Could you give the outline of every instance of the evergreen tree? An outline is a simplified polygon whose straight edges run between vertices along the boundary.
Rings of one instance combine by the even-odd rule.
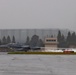
[[[0,45],[2,45],[1,38],[0,40]]]
[[[5,35],[2,39],[2,44],[4,44],[2,45],[7,44],[6,38]]]
[[[37,43],[37,46],[40,47],[44,47],[44,44],[42,40],[40,38]]]
[[[61,31],[59,29],[57,38],[58,42],[58,47],[61,47],[62,36],[61,35]]]
[[[7,38],[7,43],[11,43],[11,40],[9,35]]]
[[[75,32],[73,32],[71,38],[71,45],[76,45],[76,37]]]
[[[60,47],[62,48],[66,48],[67,47],[66,44],[65,38],[63,34],[61,37]]]
[[[30,42],[30,47],[36,47],[39,40],[39,36],[35,35],[33,35]]]
[[[75,42],[74,40],[76,46],[76,32],[75,34]]]
[[[66,48],[67,46],[66,47],[66,42],[65,38],[63,34],[61,34],[61,31],[58,31],[58,37],[57,35],[58,43],[58,47],[61,48]]]
[[[71,40],[72,42],[71,37],[72,39],[71,34],[69,30],[66,40],[66,44],[68,48],[70,44],[71,46]]]
[[[53,38],[53,35],[51,35],[51,38]]]
[[[12,43],[16,43],[15,38],[13,35],[12,42]]]
[[[26,45],[29,45],[30,42],[29,37],[30,36],[27,36],[26,43]]]

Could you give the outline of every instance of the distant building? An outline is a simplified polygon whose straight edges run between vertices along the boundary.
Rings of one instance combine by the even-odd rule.
[[[46,49],[50,49],[55,48],[53,49],[57,48],[57,44],[58,44],[57,38],[52,38],[54,37],[50,38],[45,38],[45,47]]]

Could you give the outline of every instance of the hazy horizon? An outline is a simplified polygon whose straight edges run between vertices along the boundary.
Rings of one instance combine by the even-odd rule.
[[[5,35],[6,39],[9,35],[12,40],[13,35],[14,37],[15,35],[16,42],[24,42],[22,43],[26,42],[27,35],[28,37],[29,35],[30,40],[32,36],[35,35],[39,36],[39,38],[43,40],[47,37],[51,37],[53,34],[53,37],[57,37],[58,33],[58,30],[52,29],[0,29],[0,39],[2,39]],[[61,33],[64,34],[65,38],[67,36],[68,30],[61,30]]]

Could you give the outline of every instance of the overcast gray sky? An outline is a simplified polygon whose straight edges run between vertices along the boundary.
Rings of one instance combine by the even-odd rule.
[[[56,28],[76,30],[76,0],[0,0],[0,29],[19,29],[34,28]]]

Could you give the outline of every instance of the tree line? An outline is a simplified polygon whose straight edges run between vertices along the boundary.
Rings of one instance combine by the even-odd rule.
[[[58,47],[61,48],[68,48],[72,46],[74,47],[75,46],[76,48],[76,33],[74,32],[70,33],[72,32],[69,31],[66,38],[62,33],[61,35],[61,31],[58,31],[57,40],[58,38]]]
[[[43,47],[44,45],[43,41],[40,39],[38,35],[33,35],[30,40],[28,35],[26,39],[25,45],[29,45],[31,47]],[[12,40],[9,35],[6,37],[4,35],[2,39],[0,39],[0,45],[3,45],[11,43],[16,43],[15,36],[12,37]]]
[[[2,39],[0,39],[0,45],[4,45],[10,43],[15,43],[16,41],[15,42],[15,37],[13,36],[11,41],[11,39],[9,35],[6,37],[4,35]]]
[[[65,38],[64,33],[63,35],[59,29],[57,36],[58,44],[59,49],[60,48],[67,48],[71,46],[76,46],[76,33],[74,32],[71,33],[70,30]],[[45,44],[43,40],[38,37],[40,36],[36,35],[33,35],[30,39],[28,35],[25,42],[25,45],[29,45],[31,47],[44,47]],[[15,36],[12,37],[12,40],[9,35],[6,37],[4,35],[2,39],[0,39],[0,45],[4,45],[10,43],[16,43]],[[50,34],[52,38],[54,36]]]
[[[71,33],[70,30],[65,38],[64,33],[63,35],[59,29],[57,36],[58,44],[59,49],[60,48],[69,48],[71,46],[76,46],[76,36],[75,32]],[[44,40],[43,42],[41,38],[40,40],[38,35],[33,35],[31,39],[30,40],[28,36],[27,35],[26,44],[26,45],[30,45],[30,47],[36,47],[36,46],[40,47],[44,47],[45,45]],[[53,38],[53,35],[50,34],[52,38]]]
[[[42,39],[40,39],[38,35],[33,35],[31,39],[30,40],[28,35],[26,41],[26,43],[25,44],[30,46],[31,47],[44,47],[44,41],[43,43]]]

